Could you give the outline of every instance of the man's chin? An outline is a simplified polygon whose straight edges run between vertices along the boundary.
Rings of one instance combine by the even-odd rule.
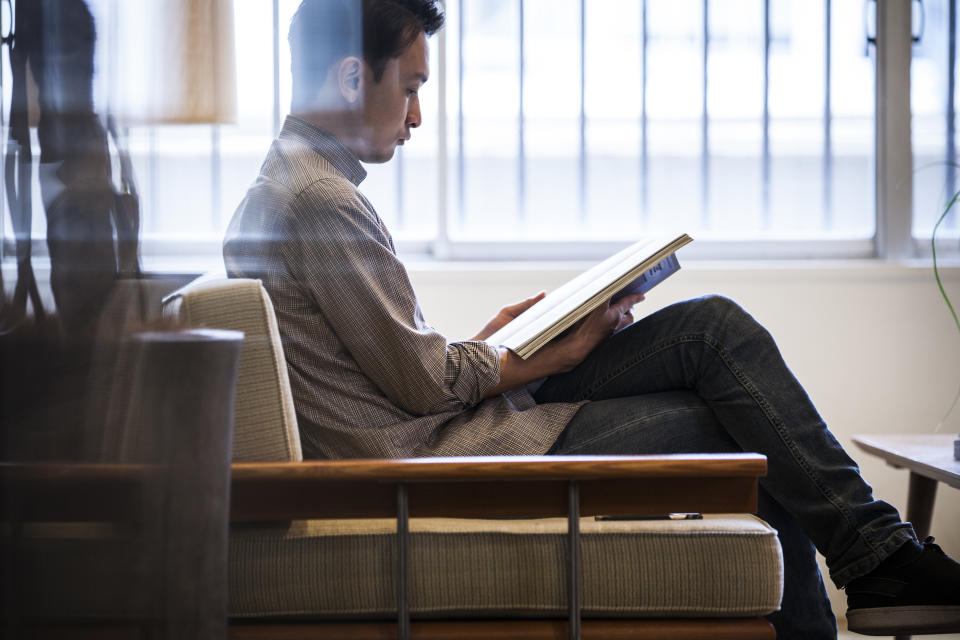
[[[369,164],[381,164],[389,161],[395,156],[395,147],[386,150],[372,151],[363,158],[361,158],[362,161]]]

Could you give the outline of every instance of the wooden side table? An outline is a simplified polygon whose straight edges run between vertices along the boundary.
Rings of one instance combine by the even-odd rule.
[[[960,490],[960,461],[953,460],[953,444],[956,434],[940,434],[904,435],[858,435],[853,437],[853,441],[861,450],[881,458],[894,468],[904,468],[910,471],[906,519],[912,523],[919,538],[924,539],[929,533],[938,481]]]
[[[956,434],[901,435],[858,435],[853,437],[854,443],[865,452],[883,459],[891,466],[910,470],[906,519],[912,523],[918,537],[921,541],[929,534],[938,481],[960,490],[960,462],[953,459],[953,444]],[[896,636],[897,640],[909,640],[910,636]]]

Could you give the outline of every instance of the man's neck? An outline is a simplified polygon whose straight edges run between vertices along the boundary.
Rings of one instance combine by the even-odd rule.
[[[333,136],[343,145],[357,156],[357,151],[351,141],[356,139],[354,128],[349,121],[349,117],[341,113],[308,113],[292,112],[291,115],[307,122],[325,131]]]

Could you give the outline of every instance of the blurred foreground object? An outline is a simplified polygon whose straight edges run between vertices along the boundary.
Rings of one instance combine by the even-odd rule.
[[[119,276],[115,233],[125,226],[116,215],[117,193],[112,182],[108,138],[94,107],[93,83],[97,28],[84,0],[61,0],[57,2],[16,2],[14,32],[8,40],[12,90],[3,184],[16,241],[17,280],[12,297],[0,303],[0,360],[2,364],[0,411],[3,427],[0,439],[0,455],[7,459],[74,459],[82,449],[80,425],[90,364],[94,351],[93,339],[101,312]],[[35,243],[33,218],[41,213],[46,219],[46,243],[50,258],[49,285],[54,305],[45,294],[47,278],[35,278],[30,257]],[[36,114],[36,139],[39,144],[39,163],[33,150],[30,113]],[[35,197],[34,174],[39,173],[39,203]],[[127,252],[136,257],[136,246]]]
[[[9,45],[12,92],[3,186],[16,241],[17,281],[14,287],[0,287],[0,459],[99,459],[105,393],[116,370],[112,361],[121,339],[150,319],[138,263],[140,205],[132,163],[122,143],[126,124],[214,123],[231,121],[236,113],[233,11],[231,0],[109,0],[93,3],[84,0],[22,1],[14,3],[14,34],[3,43]],[[46,218],[46,242],[50,257],[49,290],[45,274],[34,277],[30,249],[39,245],[32,220],[41,215]],[[112,113],[98,113],[95,87],[102,87]],[[33,197],[37,178],[40,198]],[[119,172],[110,156],[119,157]]]
[[[42,630],[54,637],[70,637],[81,630],[93,638],[109,632],[125,637],[205,640],[226,638],[227,608],[227,536],[230,467],[236,375],[243,334],[234,331],[189,330],[135,333],[124,343],[132,362],[128,393],[115,396],[112,410],[124,428],[112,434],[117,457],[110,463],[32,464],[0,463],[0,485],[2,561],[2,628],[12,637],[32,637]],[[64,500],[64,492],[88,486],[90,499]]]
[[[236,120],[236,81],[233,6],[232,0],[138,0],[134,2],[119,1],[112,4],[110,52],[107,71],[110,79],[110,105],[117,117],[124,125],[228,123]]]

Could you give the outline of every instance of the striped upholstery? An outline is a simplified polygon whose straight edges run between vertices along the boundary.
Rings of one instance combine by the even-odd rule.
[[[244,332],[245,336],[238,373],[234,427],[233,456],[234,461],[301,461],[302,457],[300,442],[290,385],[275,315],[267,293],[258,280],[238,279],[233,280],[200,278],[164,299],[164,313],[192,326],[237,330]]]
[[[700,521],[581,521],[584,615],[596,617],[742,617],[763,615],[778,609],[782,593],[782,560],[776,532],[754,516],[706,516]],[[309,616],[390,617],[395,610],[395,521],[389,520],[296,521],[289,529],[257,527],[234,528],[230,550],[230,614],[239,617],[276,616]],[[412,614],[423,617],[563,617],[566,605],[565,568],[566,520],[562,518],[511,520],[437,519],[411,519],[410,576]]]

